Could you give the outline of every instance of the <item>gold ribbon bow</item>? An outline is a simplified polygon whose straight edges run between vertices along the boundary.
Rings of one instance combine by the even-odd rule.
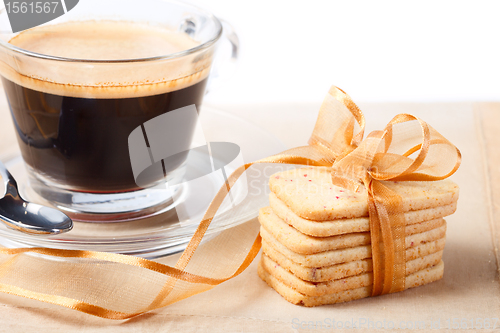
[[[296,148],[240,167],[229,177],[226,185],[217,193],[189,244],[174,267],[143,259],[124,255],[85,251],[36,248],[0,249],[0,291],[63,306],[101,317],[112,319],[126,319],[173,303],[209,289],[236,276],[245,270],[259,252],[261,241],[258,231],[244,225],[224,231],[213,240],[200,246],[204,235],[216,217],[217,212],[228,192],[247,168],[256,163],[277,163],[331,167],[333,183],[354,191],[363,184],[368,192],[368,199],[374,280],[372,294],[376,295],[404,290],[405,268],[405,225],[402,213],[404,207],[401,197],[385,185],[384,181],[433,181],[447,178],[459,168],[461,157],[457,148],[426,123],[414,116],[403,114],[396,116],[383,131],[374,131],[363,141],[365,121],[362,113],[346,93],[333,86],[322,104],[316,124],[308,146]],[[74,258],[70,260],[60,260],[56,258]]]

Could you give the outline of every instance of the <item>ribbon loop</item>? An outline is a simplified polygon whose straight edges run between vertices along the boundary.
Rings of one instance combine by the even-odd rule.
[[[347,94],[339,88],[332,86],[321,106],[314,129],[309,142],[309,147],[322,147],[325,155],[329,157],[332,165],[338,159],[353,151],[359,144],[362,140],[364,134],[365,124],[365,119],[363,114],[357,106]]]

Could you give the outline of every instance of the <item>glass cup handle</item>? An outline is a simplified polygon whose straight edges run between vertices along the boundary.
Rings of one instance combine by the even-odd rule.
[[[220,19],[223,29],[223,35],[219,43],[210,75],[205,94],[217,89],[221,86],[223,82],[235,73],[238,59],[240,46],[239,45],[239,39],[232,26],[227,21]]]

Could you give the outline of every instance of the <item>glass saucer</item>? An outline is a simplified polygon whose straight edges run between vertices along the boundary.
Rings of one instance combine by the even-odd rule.
[[[33,236],[10,229],[0,222],[0,245],[8,247],[41,247],[109,252],[139,256],[151,259],[182,251],[194,233],[206,209],[225,180],[214,173],[183,184],[176,192],[172,201],[156,210],[146,217],[111,223],[75,222],[73,230],[64,234],[49,236]],[[199,114],[206,142],[231,142],[239,145],[243,161],[247,163],[283,151],[285,147],[276,137],[256,125],[229,113],[204,106]],[[217,221],[207,230],[206,237],[214,236],[221,231],[243,223],[257,216],[257,209],[251,209],[232,215],[233,205],[224,204],[217,214]],[[41,199],[34,196],[27,184],[27,175],[25,165],[19,152],[2,156],[0,151],[0,157],[19,183],[21,195],[34,202],[44,203]],[[228,195],[234,203],[244,204],[246,192],[237,187]],[[178,213],[173,208],[181,206],[189,201],[189,219]],[[225,172],[229,175],[239,165],[228,165]],[[258,181],[259,186],[267,182],[267,175]]]

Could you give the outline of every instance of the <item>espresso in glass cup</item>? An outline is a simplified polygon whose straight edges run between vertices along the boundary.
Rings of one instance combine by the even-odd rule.
[[[178,2],[156,0],[140,1],[102,1],[86,0],[62,17],[47,24],[15,34],[5,35],[0,45],[0,73],[8,101],[20,149],[29,174],[29,186],[40,196],[55,206],[64,210],[77,219],[107,221],[134,218],[168,206],[172,193],[150,189],[165,181],[164,177],[182,176],[183,154],[172,164],[164,166],[164,175],[140,187],[136,184],[129,154],[128,138],[132,131],[155,117],[188,106],[195,106],[199,112],[207,84],[217,43],[222,33],[221,23],[212,15],[198,8]],[[175,139],[164,145],[181,145],[179,151],[188,151],[196,123],[183,123]],[[0,25],[8,24],[5,12],[0,14]]]

